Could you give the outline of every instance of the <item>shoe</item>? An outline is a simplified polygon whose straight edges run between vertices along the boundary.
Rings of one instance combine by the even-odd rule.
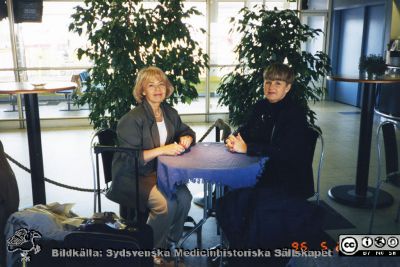
[[[155,265],[162,265],[164,263],[164,259],[163,258],[158,256],[154,256],[153,259],[154,266]]]

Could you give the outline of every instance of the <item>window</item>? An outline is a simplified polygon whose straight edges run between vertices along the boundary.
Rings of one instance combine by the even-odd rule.
[[[89,59],[78,60],[76,53],[77,49],[86,45],[86,40],[85,35],[79,36],[68,31],[68,27],[71,21],[70,15],[75,12],[73,8],[79,4],[79,2],[45,2],[43,8],[43,16],[42,23],[23,23],[17,24],[20,43],[24,49],[24,54],[22,55],[25,59],[26,63],[26,67],[30,68],[35,67],[61,67],[84,66],[90,66]]]
[[[44,1],[43,5],[43,17],[41,23],[25,23],[15,24],[16,43],[19,73],[21,80],[34,81],[69,81],[73,75],[77,74],[91,66],[91,62],[86,58],[78,60],[76,50],[87,45],[85,35],[80,36],[67,30],[71,20],[71,15],[75,12],[74,7],[84,2],[81,1],[69,0],[59,1]],[[241,37],[235,33],[229,33],[232,26],[230,22],[231,17],[237,17],[240,9],[246,6],[250,8],[264,4],[266,9],[296,9],[298,3],[285,0],[268,1],[264,0],[217,0],[209,3],[203,0],[193,0],[184,2],[184,8],[196,7],[202,14],[193,16],[186,21],[191,32],[192,38],[198,42],[201,48],[210,55],[210,69],[200,77],[201,83],[196,86],[200,97],[190,104],[179,104],[174,107],[182,114],[195,114],[224,113],[228,112],[228,107],[218,105],[219,96],[217,95],[216,90],[223,76],[233,70],[237,60],[234,50]],[[14,81],[14,68],[12,54],[12,44],[10,40],[10,29],[8,19],[3,19],[0,23],[0,82]],[[59,94],[39,95],[39,100],[48,105],[64,100],[64,96]],[[302,18],[312,25],[326,25],[326,17],[308,16]],[[324,45],[323,36],[305,45],[307,50],[315,50]],[[40,117],[63,117],[65,113],[57,112],[61,109],[56,107],[56,111],[49,115],[42,113]],[[147,8],[156,5],[155,1],[148,1],[143,3]],[[209,30],[209,34],[200,32],[200,27]],[[0,96],[0,100],[9,101],[9,96]],[[79,116],[87,116],[88,111],[77,114]],[[40,110],[46,109],[45,105],[41,105]],[[68,112],[68,117],[76,115]],[[310,1],[310,8],[315,6]]]
[[[13,69],[12,48],[10,38],[10,32],[9,23],[8,19],[3,19],[0,23],[0,70],[3,69]],[[13,78],[7,78],[9,74],[9,73],[6,74],[1,71],[0,72],[0,81],[7,81],[14,80],[13,75],[10,76]]]

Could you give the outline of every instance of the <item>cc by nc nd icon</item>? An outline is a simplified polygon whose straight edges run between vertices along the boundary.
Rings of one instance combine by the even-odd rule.
[[[342,252],[345,254],[349,255],[354,254],[357,250],[358,246],[357,241],[354,237],[346,237],[341,240],[341,242],[340,247]]]

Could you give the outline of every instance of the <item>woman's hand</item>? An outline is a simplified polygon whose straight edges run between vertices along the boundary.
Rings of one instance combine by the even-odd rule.
[[[227,147],[229,151],[233,152],[242,153],[246,153],[247,151],[247,145],[239,133],[236,137],[234,135],[230,135],[226,140],[226,147]]]
[[[176,143],[172,143],[172,144],[167,145],[159,147],[159,148],[161,151],[161,155],[166,155],[173,156],[178,155],[184,152],[185,150],[185,148],[181,145]]]
[[[234,135],[230,135],[225,141],[226,144],[225,144],[228,149],[228,150],[232,151],[233,149],[234,144],[234,140],[236,139]]]
[[[193,138],[191,136],[187,135],[185,136],[181,136],[179,140],[179,145],[183,146],[186,149],[188,149],[193,141]]]

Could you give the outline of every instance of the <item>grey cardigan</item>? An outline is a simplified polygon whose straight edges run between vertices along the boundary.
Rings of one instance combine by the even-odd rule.
[[[145,164],[143,157],[143,150],[149,150],[160,146],[159,134],[157,126],[151,106],[147,101],[143,102],[123,116],[119,121],[117,127],[117,133],[119,146],[132,148],[140,150],[139,165],[139,193],[141,210],[145,210],[149,194],[152,188],[156,183],[156,177],[157,159],[153,159]],[[115,153],[112,165],[112,184],[106,195],[109,199],[123,205],[134,208],[136,207],[135,197],[136,193],[134,169],[134,162],[132,158],[124,153]],[[162,102],[161,106],[167,131],[166,145],[175,142],[179,142],[179,137],[187,135],[191,136],[195,143],[195,132],[187,125],[182,122],[176,110],[167,104]]]

